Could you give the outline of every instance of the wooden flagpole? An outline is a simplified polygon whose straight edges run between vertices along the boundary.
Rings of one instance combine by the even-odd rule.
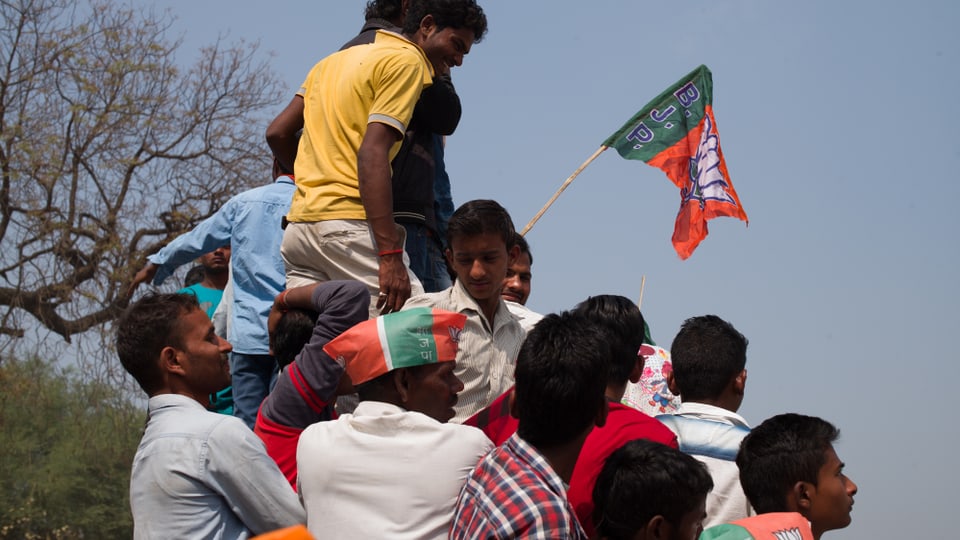
[[[604,151],[610,147],[602,146],[596,151],[567,178],[561,186],[551,198],[544,206],[530,221],[519,234],[525,235],[542,216],[561,194],[584,169]]]
[[[642,303],[644,291],[645,283],[645,275],[642,275],[641,280],[640,294],[639,297],[637,304],[638,308],[642,308]]]

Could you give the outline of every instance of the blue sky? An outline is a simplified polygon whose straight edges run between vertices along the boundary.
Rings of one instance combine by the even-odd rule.
[[[791,411],[827,417],[843,430],[837,450],[860,489],[850,528],[827,534],[827,539],[952,537],[949,499],[960,478],[951,449],[960,444],[954,416],[960,357],[949,336],[959,328],[960,248],[950,217],[960,194],[960,151],[955,132],[960,123],[960,107],[952,96],[960,82],[960,4],[946,1],[783,2],[744,0],[648,3],[633,1],[559,2],[486,0],[490,32],[452,73],[465,110],[458,131],[448,140],[447,163],[457,204],[479,197],[499,200],[522,228],[577,166],[644,104],[702,62],[713,70],[715,115],[730,175],[750,218],[749,228],[731,218],[711,221],[709,236],[689,260],[680,262],[669,243],[680,194],[659,170],[606,151],[577,179],[527,236],[535,256],[533,292],[528,305],[541,313],[566,309],[590,295],[612,293],[638,298],[641,276],[647,276],[642,308],[657,341],[666,347],[685,318],[712,312],[730,321],[749,338],[747,397],[740,412],[754,425],[776,413]],[[133,5],[170,9],[183,36],[182,61],[189,62],[198,48],[221,34],[229,41],[258,40],[287,89],[284,105],[314,63],[357,33],[362,21],[363,1],[297,2],[138,0]]]

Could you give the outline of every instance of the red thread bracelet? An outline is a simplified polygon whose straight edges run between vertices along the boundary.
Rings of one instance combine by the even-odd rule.
[[[387,255],[399,254],[403,254],[403,249],[394,249],[392,250],[385,250],[378,253],[378,257],[383,257]]]

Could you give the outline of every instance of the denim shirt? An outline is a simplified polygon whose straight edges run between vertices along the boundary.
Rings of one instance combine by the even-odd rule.
[[[178,237],[148,260],[159,267],[153,281],[158,286],[180,266],[227,243],[231,244],[231,276],[233,291],[228,338],[235,352],[245,354],[269,354],[269,342],[266,324],[268,315],[274,299],[285,287],[285,272],[280,252],[283,233],[281,226],[282,217],[288,212],[295,188],[292,178],[282,175],[272,184],[252,189],[236,195],[212,216],[199,224],[192,230]]]
[[[134,538],[241,539],[305,522],[305,514],[296,495],[274,462],[266,453],[262,442],[237,418],[206,411],[200,403],[186,395],[162,394],[149,399],[148,420],[132,466],[130,490],[130,501],[134,522]]]

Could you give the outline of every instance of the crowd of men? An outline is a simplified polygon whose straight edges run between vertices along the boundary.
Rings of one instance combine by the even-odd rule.
[[[487,33],[487,19],[475,0],[370,0],[361,34],[312,68],[297,94],[266,130],[274,160],[273,183],[236,195],[217,213],[149,258],[130,291],[145,282],[161,283],[181,265],[200,257],[201,281],[174,294],[149,292],[131,304],[117,325],[117,350],[122,364],[149,397],[146,428],[132,465],[130,496],[136,538],[247,538],[272,532],[274,538],[625,538],[663,539],[820,538],[824,532],[849,525],[856,485],[846,477],[833,445],[840,432],[825,420],[797,414],[780,414],[752,429],[737,412],[745,396],[747,339],[728,322],[712,315],[689,318],[674,339],[664,390],[680,407],[643,410],[626,405],[625,393],[645,382],[646,323],[638,307],[623,296],[596,295],[561,313],[542,315],[528,309],[534,256],[506,210],[494,200],[472,200],[454,209],[443,157],[444,136],[454,132],[462,109],[449,73]]]

